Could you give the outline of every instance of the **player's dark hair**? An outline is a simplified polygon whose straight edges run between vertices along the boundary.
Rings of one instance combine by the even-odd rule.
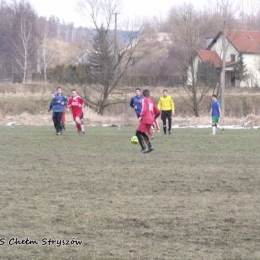
[[[135,91],[139,90],[140,91],[142,90],[140,88],[136,88]]]
[[[56,91],[57,90],[62,88],[61,87],[57,87]]]
[[[217,99],[217,96],[218,95],[214,94],[211,96]]]
[[[77,93],[77,92],[74,88],[73,90],[72,88],[71,93],[74,91]]]
[[[145,91],[144,89],[142,93],[144,97],[149,97],[150,95],[150,93],[148,89],[145,89]]]

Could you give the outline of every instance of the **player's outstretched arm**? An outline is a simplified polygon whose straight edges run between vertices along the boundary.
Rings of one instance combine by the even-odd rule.
[[[134,102],[133,97],[130,102],[130,107],[134,108]]]
[[[212,107],[209,113],[209,116],[213,115],[212,114]]]
[[[161,109],[161,99],[159,99],[157,106],[160,111]]]
[[[221,119],[222,117],[222,113],[220,107],[219,108],[219,113]]]

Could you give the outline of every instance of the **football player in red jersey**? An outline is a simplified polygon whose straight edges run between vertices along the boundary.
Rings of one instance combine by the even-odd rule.
[[[81,119],[80,119],[82,114],[82,110],[84,106],[84,102],[82,98],[80,97],[75,89],[74,88],[71,92],[71,95],[73,96],[70,97],[67,105],[69,111],[69,108],[71,108],[74,121],[75,121],[77,129],[79,134],[82,134]]]
[[[143,92],[144,99],[142,101],[142,110],[139,119],[140,123],[136,132],[136,135],[140,144],[142,149],[141,151],[142,153],[146,153],[151,151],[155,149],[154,148],[149,140],[148,134],[149,135],[151,135],[151,127],[153,124],[156,118],[160,115],[160,111],[155,104],[150,98],[150,93],[148,89],[145,89]],[[146,143],[148,147],[146,148],[145,142]]]

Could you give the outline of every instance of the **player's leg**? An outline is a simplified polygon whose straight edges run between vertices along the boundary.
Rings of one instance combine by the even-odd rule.
[[[153,150],[154,150],[154,148],[151,143],[149,139],[149,136],[145,133],[142,132],[142,134],[141,132],[142,136],[146,143],[148,147],[149,151],[149,152]]]
[[[212,122],[212,134],[215,135],[216,131],[216,123],[214,122]]]
[[[57,119],[57,126],[56,130],[57,128],[57,133],[58,135],[62,133],[62,126],[61,121],[63,113],[64,112],[58,112]]]
[[[153,133],[155,132],[154,127],[154,125],[151,125],[150,137],[153,139],[154,138]]]
[[[155,119],[154,124],[157,130],[157,132],[160,132],[160,128],[159,123],[157,119]]]
[[[149,140],[149,138],[146,133],[150,134],[151,128],[151,124],[146,124],[141,122],[138,127],[137,132],[136,130],[136,135],[138,139],[139,143],[140,144],[142,149],[141,152],[142,153],[147,153],[153,150],[153,148]],[[148,147],[146,149],[146,145],[147,143]],[[151,150],[150,149],[151,147]]]
[[[62,112],[54,112],[53,118],[54,124],[56,131],[56,135],[62,134],[61,133],[61,122]]]
[[[76,124],[77,130],[78,128],[78,133],[81,134],[82,134],[81,122],[80,117],[81,116],[76,116],[75,115],[74,120]]]
[[[66,127],[64,122],[62,120],[61,123],[62,130],[66,130]]]
[[[223,134],[225,131],[225,130],[221,125],[220,127],[219,123],[216,123],[216,128],[223,130],[222,131]]]
[[[172,120],[172,111],[170,111],[167,113],[168,123],[168,130],[169,136],[171,134]]]
[[[57,133],[57,112],[53,112],[53,119],[54,127],[56,131],[56,135]]]
[[[85,134],[84,127],[84,116],[83,111],[80,118],[81,121],[81,125],[82,133]]]
[[[61,122],[62,130],[66,130],[65,125],[66,111],[64,111],[62,115]]]
[[[145,142],[142,135],[142,131],[141,133],[138,129],[136,132],[136,135],[138,139],[138,141],[141,147],[141,152],[142,152],[146,151],[146,147]]]
[[[56,134],[58,134],[59,130],[60,121],[58,121],[59,117],[59,112],[54,112],[53,114],[53,118],[54,126],[56,130]]]
[[[166,112],[164,111],[162,111],[161,118],[163,122],[163,127],[164,135],[166,135]]]
[[[218,117],[213,116],[212,119],[212,134],[215,135],[216,133],[216,129],[218,121]]]

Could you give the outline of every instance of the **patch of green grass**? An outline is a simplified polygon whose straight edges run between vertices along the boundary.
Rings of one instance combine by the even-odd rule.
[[[62,136],[56,136],[53,127],[35,127],[18,126],[14,127],[0,127],[0,149],[1,237],[5,239],[0,241],[1,259],[164,259],[237,259],[259,259],[260,193],[259,160],[260,156],[260,130],[226,130],[225,134],[218,133],[212,137],[210,129],[176,129],[171,136],[156,134],[153,143],[155,150],[148,154],[141,154],[139,145],[132,145],[129,138],[135,134],[135,127],[123,127],[119,130],[115,127],[86,127],[86,135],[77,136],[75,127],[69,125]],[[54,245],[41,245],[44,238],[71,240],[83,240],[83,245],[58,246]],[[37,241],[39,245],[7,245],[16,236],[19,240],[28,238]]]

